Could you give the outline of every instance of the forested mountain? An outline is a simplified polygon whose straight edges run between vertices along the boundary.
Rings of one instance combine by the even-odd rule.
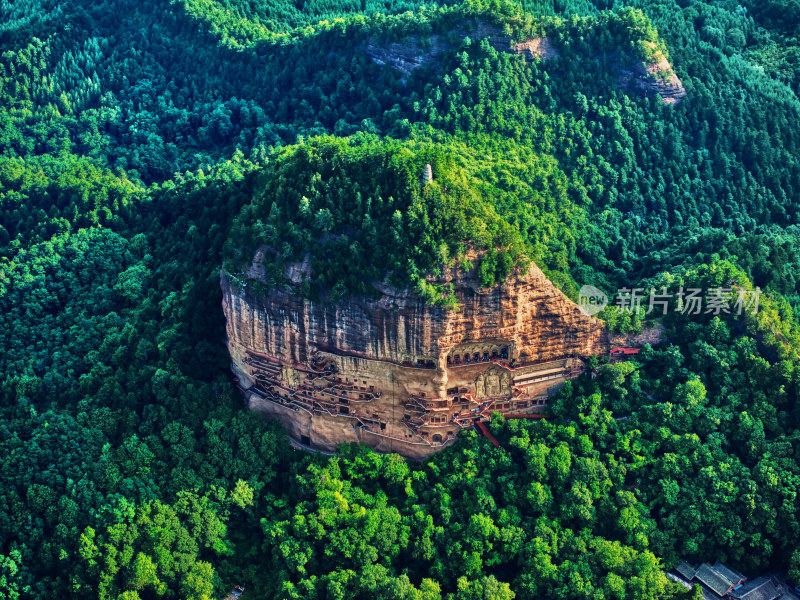
[[[797,2],[706,0],[539,0],[522,3],[308,2],[221,0],[0,0],[0,482],[0,598],[218,598],[241,582],[246,598],[527,599],[688,597],[661,572],[681,559],[726,562],[753,573],[781,569],[800,579],[800,329],[795,312],[800,306],[800,51]],[[477,265],[487,286],[524,261],[534,261],[569,296],[586,282],[602,289],[720,287],[764,290],[759,315],[671,313],[660,320],[668,343],[621,364],[598,364],[597,379],[584,378],[561,391],[549,422],[492,421],[499,450],[470,431],[455,446],[419,465],[352,447],[333,457],[292,452],[280,428],[243,410],[228,370],[219,284],[220,266],[235,271],[240,252],[272,235],[277,267],[296,253],[322,249],[327,268],[309,293],[369,293],[370,282],[387,274],[447,305],[447,293],[424,288],[425,274],[458,255],[465,238],[490,250],[491,264]],[[621,83],[620,73],[655,61],[657,52],[681,81],[687,95],[676,104]],[[368,48],[414,43],[431,49],[433,36],[442,41],[434,58],[406,72],[375,60]],[[479,34],[488,28],[510,43],[547,37],[554,56],[529,60]],[[434,164],[440,189],[421,198],[415,167]],[[325,161],[334,155],[356,175],[332,180]]]

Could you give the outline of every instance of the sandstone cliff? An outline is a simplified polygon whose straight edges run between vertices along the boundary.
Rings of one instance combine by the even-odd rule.
[[[228,344],[237,378],[252,407],[282,419],[292,437],[314,447],[329,450],[346,441],[361,441],[384,451],[394,451],[410,456],[423,456],[455,439],[458,429],[493,411],[524,412],[543,408],[550,389],[585,371],[580,357],[608,351],[602,322],[585,315],[534,266],[493,288],[480,289],[476,279],[453,268],[440,277],[438,283],[452,283],[461,308],[458,313],[426,304],[411,292],[382,284],[380,298],[348,297],[335,303],[316,302],[300,296],[297,288],[307,266],[295,265],[288,274],[296,283],[270,290],[260,285],[258,270],[251,269],[245,282],[222,274],[223,306],[227,320]]]
[[[619,86],[645,97],[651,97],[660,96],[666,104],[676,104],[686,97],[687,93],[682,83],[666,59],[662,58],[654,62],[628,66],[619,68]]]

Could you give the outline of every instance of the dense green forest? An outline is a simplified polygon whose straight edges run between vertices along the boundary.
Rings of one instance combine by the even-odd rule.
[[[551,157],[536,156],[510,141],[496,159],[487,160],[465,145],[443,140],[435,144],[405,144],[377,140],[367,135],[347,139],[318,138],[276,154],[264,170],[252,203],[243,209],[232,226],[227,246],[227,271],[240,279],[258,248],[268,248],[263,265],[273,285],[283,284],[285,265],[309,257],[313,279],[304,282],[304,294],[335,299],[348,292],[372,294],[372,283],[388,278],[400,286],[412,285],[427,300],[456,308],[454,295],[429,282],[425,277],[456,261],[478,272],[484,287],[505,279],[511,271],[548,249],[545,242],[555,232],[561,240],[570,236],[570,219],[575,212],[566,193],[566,177]],[[482,252],[480,263],[473,265],[466,257],[472,249]],[[421,175],[428,164],[433,178],[423,185]],[[506,176],[502,182],[491,179],[498,170]]]
[[[614,598],[636,600],[690,597],[662,574],[679,559],[723,561],[753,574],[781,569],[800,579],[800,323],[800,51],[798,6],[793,0],[545,0],[448,3],[218,0],[0,0],[0,500],[0,598],[219,599],[236,584],[246,584],[245,598],[470,600]],[[294,452],[279,427],[244,410],[228,370],[219,282],[221,264],[233,274],[261,243],[273,248],[269,265],[279,284],[281,264],[310,251],[320,263],[308,294],[371,293],[370,283],[388,274],[434,301],[452,305],[446,289],[426,287],[425,276],[477,245],[489,258],[475,266],[487,286],[532,260],[572,297],[585,282],[611,293],[620,287],[730,287],[764,290],[759,315],[686,315],[674,310],[662,319],[669,343],[565,386],[552,408],[553,418],[540,422],[492,420],[499,450],[470,431],[453,447],[421,464],[351,446],[332,457]],[[647,60],[655,48],[667,56],[688,96],[672,106],[619,87],[619,64]],[[450,48],[408,75],[369,59],[366,45],[445,37]],[[474,35],[476,23],[489,23],[511,39],[547,35],[560,54],[551,61],[527,61]],[[421,186],[423,164],[432,163],[435,183]]]

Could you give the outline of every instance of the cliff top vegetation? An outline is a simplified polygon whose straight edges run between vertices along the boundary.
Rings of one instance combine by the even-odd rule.
[[[346,292],[373,294],[373,283],[388,280],[397,285],[412,286],[430,302],[452,304],[452,295],[428,282],[428,276],[440,274],[442,267],[459,260],[466,269],[467,250],[476,249],[483,255],[476,267],[482,284],[488,286],[505,279],[518,263],[526,263],[541,223],[536,215],[551,217],[569,203],[565,193],[564,177],[550,157],[539,157],[516,145],[490,159],[458,142],[439,144],[382,140],[369,136],[358,136],[353,139],[317,138],[279,152],[263,169],[255,197],[234,222],[227,247],[229,271],[243,274],[258,249],[266,248],[263,265],[273,286],[285,283],[285,266],[311,258],[311,276],[303,285],[304,292],[336,299]],[[425,164],[432,166],[433,180],[423,183]],[[501,181],[496,176],[501,170],[505,176]]]

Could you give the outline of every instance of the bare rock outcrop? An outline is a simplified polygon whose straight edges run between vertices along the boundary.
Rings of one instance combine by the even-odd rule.
[[[609,351],[602,321],[586,316],[534,266],[492,288],[480,288],[476,278],[452,268],[437,281],[452,284],[461,309],[457,312],[426,304],[413,292],[382,284],[377,298],[350,296],[335,302],[315,302],[297,293],[306,268],[302,263],[290,269],[295,284],[274,288],[264,288],[254,270],[245,282],[222,273],[223,302],[232,367],[251,407],[281,419],[294,439],[318,449],[331,450],[342,442],[360,441],[382,451],[391,451],[414,457],[422,457],[453,442],[459,430],[496,410],[505,413],[530,413],[544,409],[548,396],[565,381],[586,371],[581,357]]]
[[[416,69],[433,63],[439,55],[451,49],[451,45],[443,36],[435,35],[431,36],[423,43],[420,37],[413,35],[400,42],[382,43],[375,39],[370,39],[364,46],[365,53],[370,57],[372,61],[380,65],[388,65],[407,76]]]
[[[475,41],[487,39],[492,47],[501,52],[515,53],[523,56],[528,60],[540,59],[547,60],[557,57],[559,53],[551,41],[544,37],[533,38],[522,42],[515,42],[508,36],[503,34],[499,27],[479,21],[471,25],[456,29],[446,34],[434,34],[424,37],[415,34],[409,35],[398,41],[385,41],[375,36],[371,37],[363,47],[365,53],[377,64],[389,66],[401,72],[406,76],[418,68],[433,64],[441,54],[454,49],[467,37]]]
[[[539,59],[546,61],[560,56],[560,52],[548,37],[536,37],[521,42],[515,43],[511,45],[511,51],[524,56],[527,60],[531,61],[535,59]]]
[[[659,55],[658,59],[648,63],[641,63],[619,69],[619,84],[621,88],[626,89],[644,97],[651,97],[660,96],[666,104],[676,104],[686,97],[687,93],[682,83],[665,57]]]
[[[363,47],[366,54],[377,64],[386,65],[399,71],[406,77],[416,69],[434,64],[443,53],[455,49],[465,37],[475,40],[487,39],[497,51],[517,54],[529,61],[538,60],[547,61],[560,57],[561,53],[553,41],[546,37],[536,37],[515,43],[510,36],[504,35],[499,27],[479,22],[473,26],[456,29],[445,35],[435,34],[425,37],[410,35],[398,41],[384,41],[372,36]],[[685,88],[666,58],[659,56],[655,61],[644,63],[632,64],[614,60],[618,87],[643,97],[660,96],[666,104],[678,104],[687,94]],[[587,57],[586,60],[598,62],[603,57]]]
[[[508,36],[504,36],[498,27],[482,22],[477,22],[451,31],[446,34],[434,34],[427,36],[412,34],[396,41],[387,41],[375,36],[369,38],[363,48],[364,52],[377,64],[389,66],[401,72],[406,76],[418,68],[434,63],[441,54],[458,47],[463,39],[469,37],[475,40],[488,39],[490,44],[499,51],[504,52],[510,51],[511,41]]]

